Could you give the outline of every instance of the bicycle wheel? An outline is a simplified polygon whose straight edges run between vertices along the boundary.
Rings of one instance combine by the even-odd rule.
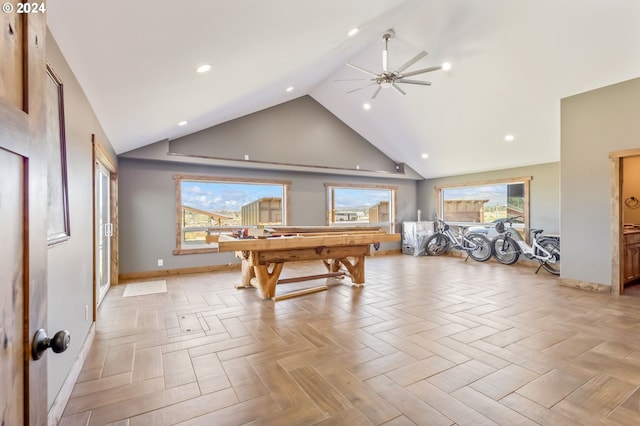
[[[492,250],[490,240],[485,236],[481,234],[467,234],[463,243],[465,250],[472,259],[476,261],[482,262],[486,261],[491,258],[492,254]]]
[[[549,238],[542,238],[537,242],[553,256],[554,261],[543,261],[542,266],[545,270],[555,275],[560,275],[560,243],[557,239]],[[535,251],[536,255],[544,256],[544,254],[541,250],[536,247]]]
[[[501,235],[494,238],[491,242],[491,247],[494,257],[501,263],[510,265],[516,262],[519,258],[519,252],[518,245],[516,241],[510,237]]]
[[[448,250],[449,246],[449,241],[447,237],[441,233],[437,233],[430,236],[427,240],[425,245],[425,249],[428,254],[434,256],[442,255]]]

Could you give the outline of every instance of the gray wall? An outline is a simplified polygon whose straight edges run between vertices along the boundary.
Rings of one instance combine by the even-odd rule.
[[[531,227],[544,229],[546,233],[560,233],[560,196],[559,192],[560,184],[560,163],[548,163],[539,165],[499,170],[494,171],[426,180],[418,183],[417,203],[422,212],[422,220],[431,220],[437,210],[435,194],[435,187],[439,186],[466,183],[483,182],[483,181],[531,176],[530,193],[530,218]]]
[[[169,152],[207,157],[243,160],[247,154],[250,160],[271,163],[354,169],[358,166],[363,170],[394,172],[396,163],[389,158],[308,95],[204,130],[169,142]]]
[[[171,176],[176,173],[228,177],[290,180],[290,225],[325,225],[325,182],[398,185],[397,204],[398,221],[414,220],[416,205],[416,179],[422,179],[411,169],[397,171],[395,163],[309,96],[304,96],[293,100],[172,141],[162,141],[121,155],[119,172],[120,234],[120,272],[124,274],[162,269],[173,269],[227,264],[236,261],[231,253],[174,255],[176,227],[175,182]],[[400,247],[400,243],[383,245],[383,249]],[[164,259],[163,267],[157,267],[157,259]],[[249,161],[244,160],[244,155],[249,155]]]
[[[637,116],[640,109],[640,78],[627,81],[563,99],[561,105],[561,195],[562,261],[562,278],[611,285],[611,259],[613,254],[611,248],[611,178],[609,152],[640,148],[640,121]]]
[[[48,392],[49,406],[54,401],[76,358],[88,333],[92,320],[93,292],[93,279],[92,156],[91,134],[96,134],[107,150],[112,152],[108,140],[94,114],[88,101],[50,33],[48,33],[47,44],[47,60],[63,83],[65,124],[67,149],[69,212],[70,219],[71,239],[48,249],[48,331],[50,335],[61,329],[67,329],[71,335],[71,343],[69,349],[60,355],[49,352],[47,357],[48,367]],[[90,319],[85,321],[85,306],[89,307]]]
[[[325,225],[325,182],[342,183],[381,184],[398,186],[398,221],[414,220],[416,205],[416,182],[412,180],[384,179],[311,173],[259,170],[143,160],[121,157],[119,163],[120,273],[126,273],[228,264],[236,261],[231,253],[218,253],[174,255],[176,228],[176,206],[174,173],[212,176],[287,180],[291,180],[290,201],[291,212],[290,225]],[[381,248],[400,248],[399,244],[385,245]],[[157,267],[157,259],[164,259],[164,267]]]

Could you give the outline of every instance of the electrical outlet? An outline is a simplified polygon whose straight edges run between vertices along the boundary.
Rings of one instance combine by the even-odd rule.
[[[89,306],[87,305],[86,304],[84,308],[85,316],[85,321],[88,321],[89,319]]]
[[[158,259],[157,262],[157,266],[161,267],[164,264],[163,259]]]

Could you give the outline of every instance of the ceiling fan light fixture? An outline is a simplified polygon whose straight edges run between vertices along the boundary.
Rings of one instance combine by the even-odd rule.
[[[359,29],[358,28],[354,28],[352,29],[348,32],[348,36],[351,37],[355,36],[359,31]]]
[[[451,68],[451,64],[447,62],[446,62],[442,64],[442,70],[445,71],[449,71]]]
[[[392,29],[388,29],[383,36],[384,48],[382,52],[382,73],[376,73],[349,63],[347,65],[369,76],[369,83],[359,88],[348,91],[347,93],[351,93],[365,88],[374,85],[378,86],[370,99],[375,99],[382,89],[392,88],[401,95],[406,95],[406,92],[399,86],[405,84],[430,86],[431,82],[422,80],[418,80],[407,78],[442,69],[448,70],[452,66],[448,63],[438,66],[433,66],[405,72],[409,68],[427,55],[427,52],[422,51],[415,55],[408,61],[394,70],[389,69],[388,41],[396,34]],[[364,78],[359,80],[365,80]]]

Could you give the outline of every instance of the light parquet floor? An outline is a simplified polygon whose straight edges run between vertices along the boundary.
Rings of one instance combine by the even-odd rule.
[[[529,266],[466,262],[457,257],[418,257],[401,255],[367,258],[365,288],[357,289],[330,280],[329,290],[276,302],[260,300],[253,289],[234,290],[240,272],[193,275],[167,278],[168,293],[122,298],[123,286],[112,288],[99,309],[96,337],[60,424],[65,425],[264,425],[586,425],[640,425],[640,297],[614,296],[558,286],[559,279]],[[321,264],[286,264],[284,275],[318,273]],[[278,287],[278,294],[287,291],[288,285]],[[310,281],[296,286],[312,286]]]

